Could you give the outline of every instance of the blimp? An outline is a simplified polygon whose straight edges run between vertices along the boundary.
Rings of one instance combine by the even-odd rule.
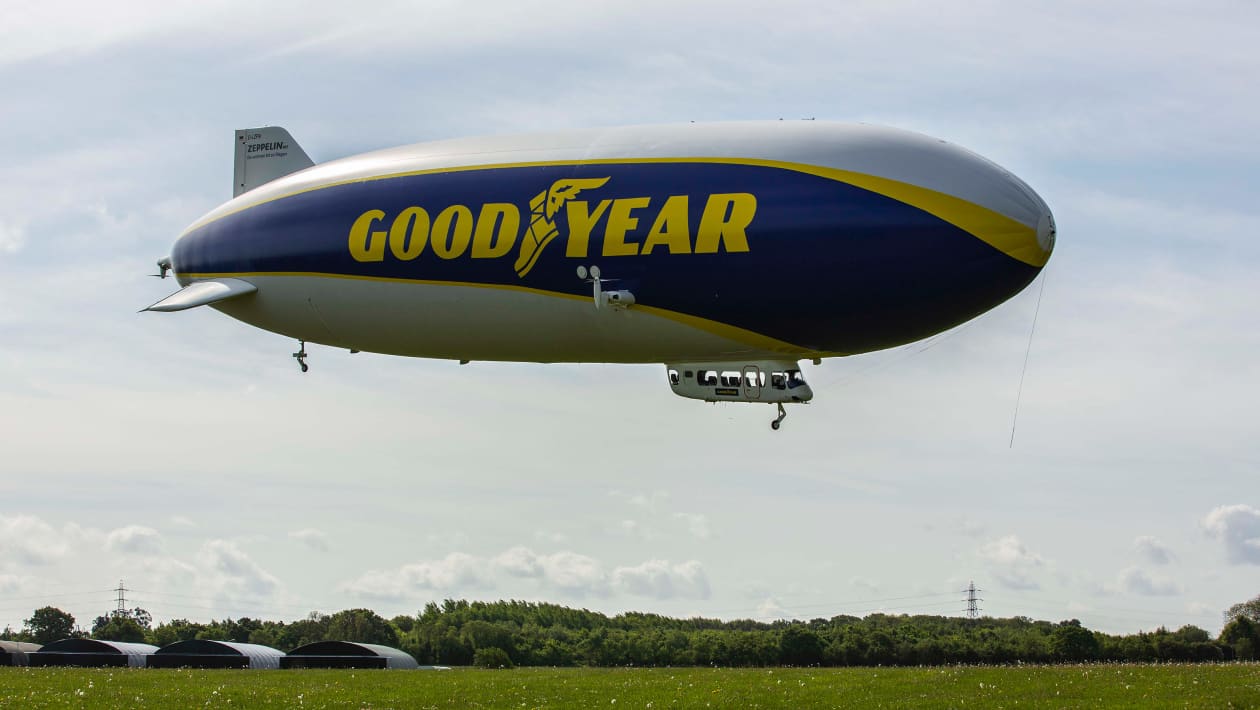
[[[954,327],[1012,298],[1036,278],[1055,248],[1056,223],[1045,201],[1011,172],[956,144],[905,130],[871,125],[809,120],[638,126],[445,140],[391,148],[315,164],[284,127],[236,130],[233,197],[191,224],[158,263],[160,276],[174,275],[181,289],[144,309],[168,313],[206,305],[241,321],[298,341],[297,365],[306,372],[308,342],[358,351],[457,361],[664,364],[668,386],[679,396],[709,402],[763,403],[777,406],[776,431],[786,415],[784,405],[813,399],[800,364],[902,346]]]

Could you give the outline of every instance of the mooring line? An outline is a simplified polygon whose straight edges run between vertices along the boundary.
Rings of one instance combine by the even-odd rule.
[[[1022,392],[1032,344],[1046,282],[1048,279],[1047,272],[1043,269],[1041,276],[1041,283],[1033,320],[1020,379],[1012,422],[1010,438],[1008,448],[1013,448],[1019,409],[1022,396]]]

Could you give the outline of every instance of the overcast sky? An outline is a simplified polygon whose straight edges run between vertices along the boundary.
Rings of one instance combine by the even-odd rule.
[[[749,4],[663,1],[495,3],[36,2],[6,9],[0,33],[0,623],[18,627],[36,606],[56,604],[85,625],[113,607],[111,588],[122,579],[155,618],[296,617],[364,605],[390,617],[445,598],[542,600],[602,610],[770,619],[884,612],[960,614],[969,579],[982,589],[984,614],[1081,621],[1112,633],[1191,623],[1218,632],[1224,608],[1260,593],[1260,364],[1260,142],[1260,6],[1249,2],[879,2]],[[817,397],[772,434],[770,406],[706,405],[671,395],[661,366],[473,364],[385,357],[311,346],[310,373],[297,372],[292,342],[204,308],[177,314],[135,313],[175,288],[148,275],[184,227],[230,196],[233,129],[283,124],[317,162],[404,143],[469,135],[635,123],[778,118],[869,121],[923,132],[976,150],[1024,178],[1053,208],[1059,228],[1057,250],[1041,280],[997,310],[928,343],[806,367]],[[1010,427],[1039,292],[1044,287],[1013,442]]]

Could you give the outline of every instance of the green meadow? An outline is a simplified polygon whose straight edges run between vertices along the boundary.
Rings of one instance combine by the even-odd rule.
[[[0,708],[427,708],[809,708],[813,707],[1040,708],[1114,707],[1260,708],[1260,663],[1227,664],[1100,665],[904,668],[772,668],[750,669],[691,668],[594,669],[576,668],[521,668],[512,670],[386,671],[317,670],[283,671],[31,668],[0,668]]]

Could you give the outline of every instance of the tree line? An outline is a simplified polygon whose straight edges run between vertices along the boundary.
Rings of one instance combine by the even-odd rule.
[[[145,609],[119,610],[96,618],[89,632],[78,629],[73,616],[52,606],[37,609],[19,632],[6,627],[0,639],[45,643],[78,635],[105,640],[146,642],[160,647],[182,640],[203,639],[255,643],[286,650],[315,641],[342,640],[385,645],[407,651],[422,664],[510,666],[844,666],[1041,663],[1104,661],[1140,662],[1257,660],[1260,649],[1260,600],[1259,596],[1226,611],[1227,623],[1217,639],[1196,625],[1117,636],[1087,629],[1077,620],[1050,622],[1021,617],[967,619],[941,616],[875,614],[765,623],[751,620],[684,619],[634,612],[612,616],[553,604],[516,601],[485,602],[458,600],[430,603],[416,616],[401,615],[388,620],[367,609],[350,609],[327,615],[314,612],[301,620],[286,623],[244,617],[202,623],[178,619],[154,625]]]

